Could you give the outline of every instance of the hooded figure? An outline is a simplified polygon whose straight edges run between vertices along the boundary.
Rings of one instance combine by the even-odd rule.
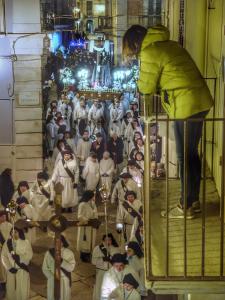
[[[127,246],[127,253],[128,263],[136,272],[139,276],[140,280],[140,287],[139,287],[141,295],[143,296],[147,296],[147,291],[145,287],[145,281],[144,262],[144,255],[140,245],[136,242],[134,241],[130,241]]]
[[[28,300],[30,295],[30,285],[29,264],[33,255],[32,247],[29,241],[25,239],[24,233],[22,229],[17,228],[16,223],[15,225],[14,232],[12,229],[10,238],[4,243],[1,254],[1,258],[2,262],[7,274],[6,291],[6,299],[11,300]]]
[[[81,252],[80,253],[81,260],[85,262],[89,262],[90,260],[90,255],[95,246],[96,236],[96,228],[94,228],[90,226],[80,226],[79,228],[78,226],[77,245],[77,250]],[[84,225],[88,223],[91,219],[96,219],[98,218],[98,214],[97,209],[95,202],[95,194],[94,192],[90,190],[86,190],[83,195],[80,201],[78,208],[78,219],[80,223],[80,224]]]
[[[170,35],[168,30],[165,26],[160,25],[147,29],[139,25],[133,25],[125,34],[123,40],[123,51],[124,57],[137,56],[140,60],[140,74],[138,84],[139,89],[141,93],[148,95],[148,101],[153,101],[151,96],[157,93],[161,94],[161,102],[169,117],[173,119],[177,119],[174,123],[174,127],[177,155],[180,166],[181,188],[181,198],[177,207],[169,210],[169,218],[176,219],[180,219],[184,218],[184,212],[183,208],[184,202],[184,149],[187,149],[187,190],[187,219],[195,218],[194,212],[200,210],[199,194],[200,190],[201,174],[201,162],[198,152],[198,147],[202,132],[203,121],[213,104],[213,100],[207,85],[195,63],[185,48],[181,47],[178,42],[170,40]],[[178,119],[202,119],[202,121],[192,122],[187,122],[187,130],[186,145],[184,145],[184,121]],[[153,112],[148,110],[150,120],[153,116]],[[166,212],[162,211],[162,216],[166,217]],[[148,108],[153,107],[150,102]]]
[[[122,254],[114,254],[111,260],[112,267],[104,274],[101,292],[101,300],[107,300],[109,299],[116,300],[118,299],[116,295],[114,295],[115,290],[121,286],[126,275],[128,274],[132,274],[132,275],[138,283],[139,285],[139,279],[138,274],[129,266],[125,264],[127,264],[126,257]]]
[[[102,239],[102,243],[94,248],[92,255],[92,264],[96,266],[96,283],[94,289],[93,296],[93,300],[100,300],[102,281],[105,273],[111,266],[111,258],[112,258],[114,254],[119,253],[119,250],[118,245],[116,241],[111,233],[107,234],[109,235],[104,235]]]
[[[2,173],[0,177],[0,196],[1,204],[5,207],[7,207],[8,204],[12,198],[14,191],[14,185],[12,179],[12,170],[10,169],[5,169]]]
[[[69,245],[64,236],[62,234],[61,237],[61,245],[62,243],[61,252],[61,262],[60,283],[61,287],[60,292],[60,299],[66,299],[70,300],[71,298],[71,273],[74,269],[76,264],[75,259],[73,252],[69,249]],[[46,252],[43,263],[42,268],[42,270],[44,274],[47,279],[47,299],[50,300],[54,300],[54,283],[55,261],[55,248],[51,248]]]

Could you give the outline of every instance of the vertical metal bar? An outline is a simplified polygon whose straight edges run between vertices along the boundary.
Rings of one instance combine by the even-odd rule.
[[[183,184],[183,195],[184,199],[183,200],[184,218],[184,276],[186,279],[187,275],[187,238],[186,233],[187,226],[186,222],[187,210],[187,189],[190,187],[187,187],[187,179],[188,165],[187,161],[188,145],[188,137],[187,133],[188,127],[188,120],[184,120],[184,165]]]
[[[223,126],[222,151],[222,159],[221,182],[221,216],[220,223],[221,221],[220,228],[221,232],[219,233],[221,234],[220,241],[220,275],[222,278],[224,271],[224,200],[225,202],[224,195],[225,197],[224,193],[225,167],[225,120],[223,120]]]
[[[166,124],[166,277],[170,276],[169,275],[169,215],[168,217],[169,213],[169,121],[167,117]]]
[[[149,170],[149,167],[151,163],[150,146],[150,124],[147,117],[151,116],[152,107],[151,109],[150,105],[152,105],[152,101],[146,101],[144,98],[144,107],[145,137],[145,144],[144,149],[145,153],[144,160],[144,217],[145,237],[145,241],[144,245],[145,249],[145,265],[147,274],[147,278],[148,277],[152,275],[152,268],[151,245],[151,178]]]
[[[204,125],[203,130],[203,181],[202,200],[202,253],[201,260],[202,258],[201,267],[201,274],[203,278],[205,275],[205,223],[206,225],[205,218],[205,212],[206,192],[206,123],[204,120],[203,127]]]
[[[215,124],[213,120],[212,129],[212,145],[211,162],[211,176],[213,180],[214,177],[214,150],[215,134]],[[216,90],[217,80],[218,79],[214,78],[214,89],[213,98],[214,102],[213,107],[213,119],[215,119],[215,108],[216,94]]]

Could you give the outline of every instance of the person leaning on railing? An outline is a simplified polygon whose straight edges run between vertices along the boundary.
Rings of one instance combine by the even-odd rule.
[[[178,219],[184,218],[184,149],[184,120],[195,119],[202,119],[201,121],[187,122],[187,142],[185,145],[187,152],[187,193],[186,200],[187,206],[186,217],[190,219],[194,217],[196,212],[200,212],[199,192],[200,188],[201,172],[201,162],[198,153],[198,146],[202,133],[203,121],[213,104],[213,100],[211,96],[208,88],[201,74],[189,53],[176,42],[169,40],[170,35],[168,30],[165,26],[160,25],[147,29],[139,25],[133,25],[128,29],[123,38],[123,56],[127,60],[134,58],[139,58],[140,62],[140,74],[138,83],[138,87],[141,93],[151,96],[160,91],[163,107],[170,119],[176,119],[174,123],[174,129],[176,144],[177,156],[180,166],[181,188],[181,198],[178,205],[169,210],[168,217]],[[152,97],[146,97],[147,101],[152,101]],[[155,118],[151,112],[149,120]],[[163,211],[162,216],[166,217],[167,213]]]

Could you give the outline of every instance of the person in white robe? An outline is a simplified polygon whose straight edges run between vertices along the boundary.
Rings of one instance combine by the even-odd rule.
[[[130,148],[131,146],[132,133],[130,133],[131,126],[130,128],[129,124],[132,122],[133,116],[133,112],[130,110],[129,109],[126,113],[125,117],[123,119],[121,127],[121,132],[123,137],[124,145],[124,156],[127,157],[131,150]]]
[[[90,134],[92,135],[94,131],[97,124],[98,120],[102,120],[100,119],[104,118],[104,107],[103,103],[100,103],[98,99],[95,99],[92,106],[91,107],[88,114],[88,119],[90,123]]]
[[[123,279],[123,283],[118,287],[110,294],[109,299],[120,300],[141,300],[141,295],[138,291],[139,284],[132,274],[128,273],[130,274],[126,274]]]
[[[89,157],[91,146],[91,141],[89,137],[89,132],[86,130],[85,130],[82,137],[78,140],[77,149],[77,158],[79,159],[80,173],[81,174],[83,170],[85,163],[86,159]]]
[[[29,269],[28,267],[33,255],[32,247],[29,241],[25,239],[25,236],[23,231],[15,226],[14,231],[15,232],[11,231],[11,237],[4,243],[1,254],[1,259],[4,267],[6,271],[6,279],[7,277],[6,286],[6,300],[30,300],[30,280]]]
[[[100,162],[100,172],[101,186],[104,185],[106,186],[107,190],[111,193],[112,184],[113,176],[115,173],[115,166],[114,162],[110,156],[110,154],[107,150],[103,153],[103,157]]]
[[[0,211],[0,256],[1,254],[2,248],[6,240],[7,241],[10,237],[10,233],[12,228],[12,224],[11,223],[7,221],[7,215],[6,211]],[[4,267],[2,263],[2,261],[0,261],[0,284],[2,289],[5,290],[6,276],[6,272]]]
[[[86,160],[84,168],[82,173],[82,177],[85,181],[85,189],[95,191],[97,186],[99,182],[100,176],[100,172],[99,163],[97,159],[97,155],[95,153],[91,153],[88,159]]]
[[[80,98],[82,98],[82,96],[80,97],[80,94],[78,93],[76,93],[72,101],[73,105],[73,110],[75,110],[77,106],[78,105],[80,100],[82,100]]]
[[[67,145],[72,149],[74,156],[76,153],[76,149],[74,137],[73,139],[72,136],[70,132],[68,131],[67,130],[64,134],[64,138],[63,139],[66,145]]]
[[[36,221],[38,221],[38,213],[35,208],[31,203],[29,203],[26,197],[22,196],[22,197],[17,198],[16,202],[17,206],[15,218],[16,221],[20,220],[24,220],[29,221],[31,225],[32,225],[33,222],[34,224],[35,225]],[[33,226],[31,226],[25,230],[25,236],[27,240],[29,240],[30,243],[33,244],[35,243],[37,234],[36,233],[37,229],[36,226],[31,227]]]
[[[59,153],[61,153],[65,148],[65,141],[61,140],[59,140],[56,145],[56,146],[53,150],[52,161],[54,165],[54,167],[57,163],[59,159]]]
[[[112,294],[123,282],[125,275],[129,274],[133,274],[132,275],[138,283],[139,285],[139,278],[137,273],[128,265],[126,265],[127,262],[125,256],[122,254],[114,254],[111,260],[112,266],[104,275],[103,280],[101,291],[101,296],[100,300],[110,300],[108,299],[116,300],[116,298],[111,297]]]
[[[56,127],[55,120],[54,122],[54,117],[50,115],[47,120],[46,123],[46,134],[47,144],[48,154],[51,150],[52,153],[55,146],[57,138]]]
[[[34,184],[32,185],[31,190],[31,203],[35,209],[38,215],[38,220],[41,221],[48,221],[53,214],[52,207],[51,205],[53,204],[55,192],[54,191],[53,186],[51,182],[47,173],[43,172],[39,172],[37,175],[37,178]]]
[[[28,203],[31,203],[31,194],[28,182],[26,181],[20,181],[18,185],[17,189],[13,196],[13,200],[16,202],[18,198],[23,197],[25,197],[27,199]]]
[[[110,261],[113,255],[120,252],[118,245],[116,241],[111,233],[110,232],[107,236],[103,235],[102,243],[94,248],[92,255],[92,264],[96,266],[96,282],[94,288],[93,296],[93,300],[99,300],[101,295],[101,290],[102,282],[105,272],[108,271],[111,266],[111,265]]]
[[[119,102],[117,98],[115,98],[113,103],[109,106],[110,116],[109,128],[109,132],[111,131],[116,132],[118,136],[121,136],[122,134],[121,127],[122,129],[122,123],[123,115],[124,115],[122,103]]]
[[[123,234],[122,238],[124,238],[124,242],[128,242],[130,240],[132,228],[134,221],[136,217],[141,218],[142,218],[142,205],[141,201],[136,198],[136,193],[132,191],[128,191],[125,195],[125,201],[119,205],[117,212],[116,223],[117,232]]]
[[[60,283],[60,300],[70,300],[71,298],[71,274],[74,270],[76,264],[74,254],[68,247],[69,247],[69,245],[64,236],[61,235],[61,258]],[[55,250],[56,249],[52,248],[46,252],[42,266],[42,270],[44,274],[47,279],[47,300],[54,300],[54,284],[55,262]]]
[[[80,257],[83,262],[90,262],[90,256],[95,246],[96,240],[96,235],[97,229],[91,226],[79,226],[78,228],[77,243],[77,249],[80,253]],[[84,192],[79,204],[78,209],[78,216],[79,224],[82,225],[86,225],[89,221],[94,219],[98,219],[98,213],[97,208],[95,202],[95,193],[92,191],[88,190]]]
[[[72,212],[72,208],[76,206],[78,203],[78,195],[77,188],[79,180],[79,170],[78,165],[72,154],[70,150],[65,150],[63,153],[63,159],[58,161],[58,163],[55,168],[51,179],[53,184],[55,184],[59,182],[63,185],[62,198],[62,208]]]
[[[50,105],[47,110],[46,115],[46,121],[50,115],[54,117],[55,117],[55,115],[57,112],[57,108],[58,104],[56,100],[52,100],[54,101],[51,101]]]
[[[132,178],[136,183],[137,185],[140,189],[141,192],[141,188],[143,185],[143,176],[136,164],[135,160],[131,159],[133,160],[128,160],[127,167],[124,168],[122,172],[123,173],[127,172],[128,173],[132,176]]]
[[[69,101],[67,97],[67,96],[64,95],[61,102],[59,102],[58,107],[58,111],[62,113],[62,116],[65,122],[66,126],[66,130],[69,131],[70,131],[71,127],[70,122],[71,124],[72,110],[72,109],[70,105],[69,106]]]
[[[141,248],[143,248],[144,236],[144,230],[143,219],[141,218],[136,217],[133,224],[131,232],[130,241],[134,241],[138,243]]]
[[[80,105],[75,108],[73,114],[73,119],[75,123],[75,125],[76,131],[79,137],[81,137],[82,131],[81,133],[79,129],[81,129],[80,126],[81,122],[83,123],[86,128],[88,123],[88,118],[89,108],[87,104],[86,106],[85,99],[81,99],[83,100],[80,100]],[[84,129],[86,129],[85,127]]]
[[[127,191],[132,191],[136,193],[137,197],[137,199],[141,200],[142,198],[141,194],[140,189],[137,185],[135,181],[133,180],[131,175],[130,174],[126,172],[127,173],[122,173],[120,176],[120,178],[115,185],[113,189],[113,191],[111,199],[111,203],[114,204],[114,203],[118,204],[123,202],[125,198],[125,195]]]
[[[139,277],[140,281],[139,291],[140,291],[142,297],[147,296],[147,290],[145,287],[145,279],[144,260],[144,255],[142,250],[140,246],[137,242],[133,241],[130,241],[127,246],[127,252],[128,264],[135,270]]]

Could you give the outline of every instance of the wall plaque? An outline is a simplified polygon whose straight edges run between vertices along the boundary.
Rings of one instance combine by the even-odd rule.
[[[34,91],[30,92],[23,92],[19,93],[18,98],[18,104],[22,106],[38,106],[40,103],[40,92],[38,91]]]

